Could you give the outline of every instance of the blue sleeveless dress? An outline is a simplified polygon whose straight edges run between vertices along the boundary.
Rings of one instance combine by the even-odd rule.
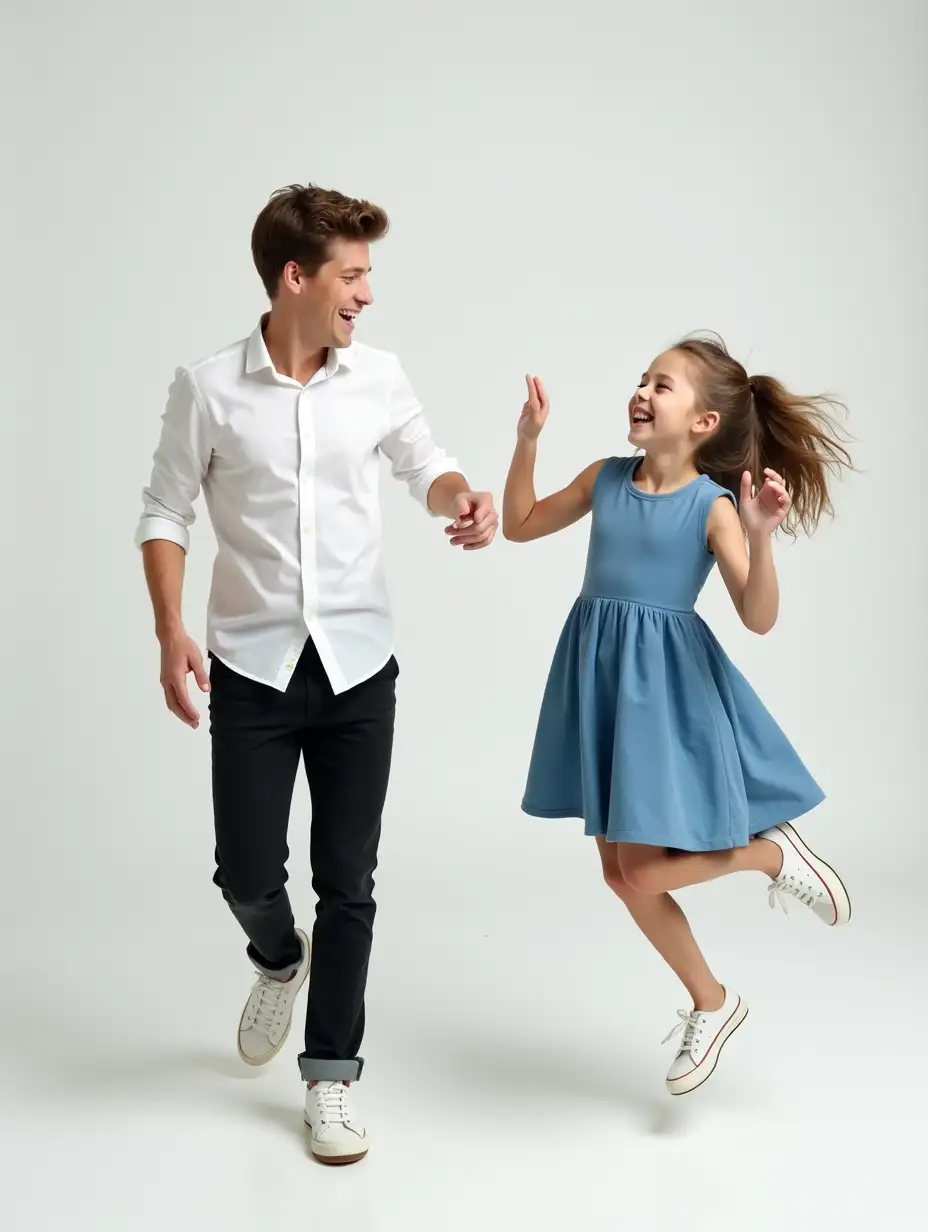
[[[715,851],[745,845],[752,836],[777,823],[794,819],[820,803],[824,796],[767,710],[693,608],[715,561],[706,543],[706,517],[717,498],[734,496],[704,475],[670,494],[646,494],[632,483],[640,457],[607,459],[594,484],[590,541],[584,585],[559,639],[543,699],[522,809],[533,816],[584,818],[586,835],[686,851]]]

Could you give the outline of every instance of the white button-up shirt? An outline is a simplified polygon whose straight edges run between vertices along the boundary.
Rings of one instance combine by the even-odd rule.
[[[329,352],[327,363],[305,386],[275,371],[259,326],[250,337],[176,373],[162,420],[162,430],[136,538],[138,545],[153,539],[168,539],[187,551],[195,501],[202,487],[218,545],[208,608],[207,648],[237,673],[285,691],[308,635],[313,641],[336,694],[372,677],[393,654],[393,632],[382,560],[382,530],[379,497],[379,453],[390,459],[393,473],[427,509],[428,492],[436,477],[460,467],[434,443],[420,405],[395,355],[357,344]]]

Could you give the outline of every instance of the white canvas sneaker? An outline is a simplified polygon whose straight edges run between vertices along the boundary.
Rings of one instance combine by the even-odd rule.
[[[307,1085],[304,1120],[311,1133],[311,1149],[314,1156],[323,1163],[336,1165],[356,1162],[364,1158],[368,1151],[369,1143],[366,1129],[350,1118],[350,1085],[344,1082],[321,1081]]]
[[[264,1065],[276,1056],[286,1041],[290,1030],[295,1000],[306,979],[310,969],[310,944],[307,936],[302,930],[296,929],[302,948],[302,961],[290,981],[283,982],[260,972],[252,989],[242,1015],[238,1030],[238,1052],[243,1061],[252,1066]]]
[[[847,890],[838,874],[808,848],[792,825],[781,824],[757,836],[777,844],[783,855],[783,863],[780,875],[769,885],[769,902],[773,908],[778,900],[786,911],[786,897],[793,897],[810,908],[816,916],[829,926],[845,924],[851,919],[851,904]]]
[[[682,1031],[683,1037],[675,1059],[667,1075],[667,1088],[672,1095],[679,1096],[694,1091],[712,1076],[725,1043],[748,1016],[748,1007],[738,995],[726,990],[725,1002],[719,1011],[712,1012],[679,1010],[678,1015],[682,1021],[665,1039],[664,1044]]]

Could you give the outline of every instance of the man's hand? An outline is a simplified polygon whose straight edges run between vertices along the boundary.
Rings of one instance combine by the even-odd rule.
[[[479,550],[488,546],[494,539],[498,526],[498,515],[494,507],[492,494],[487,492],[464,492],[455,497],[456,519],[444,532],[450,537],[451,546],[462,546],[465,551]]]
[[[209,691],[210,683],[209,676],[205,669],[202,656],[196,644],[184,631],[161,638],[161,683],[168,709],[193,730],[199,726],[200,716],[190,698],[187,685],[187,675],[192,672],[201,691],[205,693]]]

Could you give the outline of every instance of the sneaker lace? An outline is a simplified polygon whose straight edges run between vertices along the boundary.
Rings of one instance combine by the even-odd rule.
[[[661,1043],[666,1044],[677,1035],[682,1033],[682,1038],[677,1053],[690,1052],[693,1046],[696,1034],[702,1024],[702,1014],[695,1010],[691,1012],[682,1009],[677,1011],[678,1017],[682,1020],[664,1039]]]
[[[785,914],[788,914],[787,898],[792,898],[796,899],[806,906],[813,906],[821,898],[821,894],[813,885],[794,878],[779,878],[771,882],[768,888],[768,900],[770,908],[775,909],[778,903]]]
[[[286,987],[286,983],[261,974],[255,987],[255,995],[253,1007],[253,1017],[255,1027],[266,1035],[275,1027],[280,1011],[282,998]]]
[[[344,1083],[339,1082],[325,1085],[319,1083],[314,1089],[314,1095],[322,1120],[328,1123],[335,1123],[348,1124],[349,1118],[347,1103],[348,1089]]]

